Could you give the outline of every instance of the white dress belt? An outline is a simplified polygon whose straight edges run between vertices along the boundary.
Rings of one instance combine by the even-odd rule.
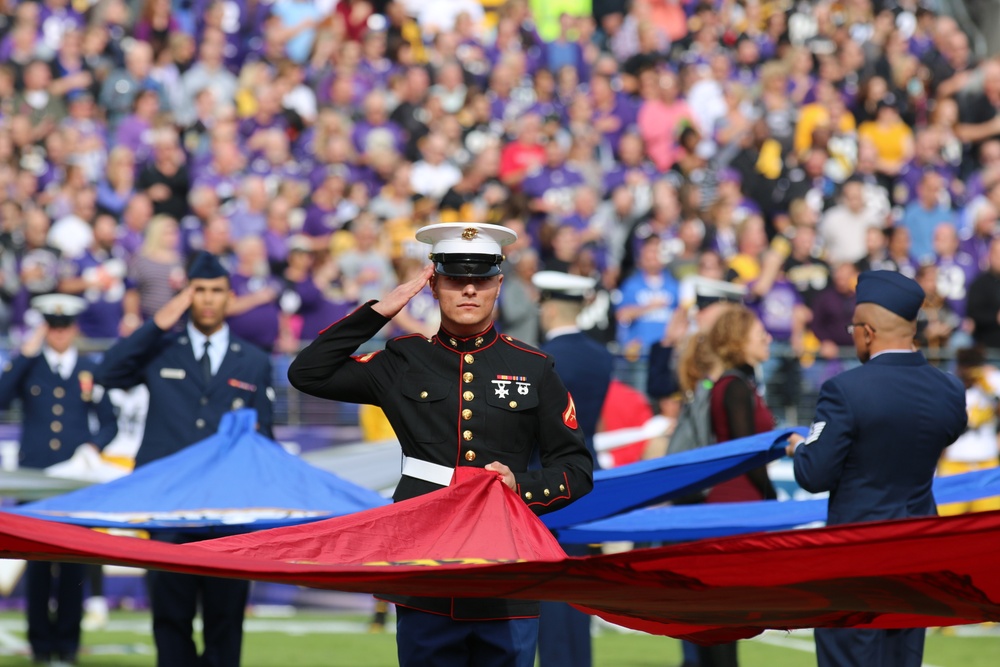
[[[444,466],[415,458],[403,456],[402,475],[419,479],[443,486],[450,486],[454,475],[455,469],[451,467]]]

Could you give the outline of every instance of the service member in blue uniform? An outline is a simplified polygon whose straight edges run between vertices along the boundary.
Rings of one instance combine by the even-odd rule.
[[[96,363],[80,354],[74,343],[79,332],[75,319],[87,306],[84,300],[71,295],[53,294],[33,298],[32,305],[46,320],[23,345],[19,356],[6,366],[0,380],[0,407],[5,408],[17,397],[21,400],[23,414],[19,458],[20,467],[42,469],[69,459],[80,446],[102,449],[117,435],[117,423],[111,403],[102,388],[95,383]],[[44,664],[74,664],[80,643],[85,565],[29,561],[26,567],[28,638],[35,661]],[[56,599],[55,615],[50,613],[50,596]],[[97,431],[91,430],[91,422],[97,423]]]
[[[323,332],[293,361],[288,374],[292,385],[306,393],[327,399],[381,406],[400,441],[404,458],[403,475],[393,496],[397,502],[449,486],[457,465],[495,470],[537,515],[560,509],[592,489],[592,459],[585,447],[574,402],[556,373],[551,357],[495,330],[491,317],[503,279],[500,270],[502,247],[517,239],[512,231],[499,225],[449,223],[427,226],[417,232],[417,240],[431,244],[431,262],[414,280],[402,284],[381,301],[370,301]],[[397,607],[397,642],[399,662],[404,667],[533,667],[536,652],[538,603],[518,600],[393,597]],[[411,335],[389,340],[385,350],[352,357],[357,348],[376,334],[429,282],[441,314],[441,327],[434,337]],[[540,450],[541,469],[527,470],[533,448]]]
[[[595,279],[554,271],[541,271],[532,276],[532,283],[539,289],[541,326],[544,339],[541,349],[555,360],[556,369],[577,405],[578,422],[595,465],[595,469],[599,467],[593,441],[613,372],[614,358],[605,347],[579,330],[577,321],[587,295],[592,293],[596,284]],[[543,601],[540,605],[538,651],[540,667],[589,667],[592,663],[591,617],[566,603]],[[593,555],[593,548],[587,545],[563,544],[563,549],[571,556]]]
[[[861,366],[829,379],[821,388],[815,418],[807,438],[792,436],[787,452],[794,457],[795,479],[809,492],[829,491],[828,525],[931,515],[937,514],[931,486],[941,452],[964,432],[967,421],[964,388],[958,379],[931,366],[914,346],[915,322],[925,292],[912,280],[892,271],[871,271],[860,274],[856,294],[856,306],[850,327]],[[819,667],[919,667],[922,661],[925,629],[891,630],[817,629],[815,635]]]
[[[109,349],[96,375],[105,387],[126,389],[145,383],[150,393],[149,408],[143,439],[136,456],[137,467],[167,456],[215,433],[224,412],[246,407],[257,409],[259,431],[271,438],[272,414],[271,364],[268,354],[231,334],[225,320],[226,307],[232,298],[228,274],[216,256],[202,252],[194,258],[188,271],[189,285],[130,336]],[[155,571],[148,572],[158,666],[201,665],[207,667],[237,667],[240,662],[243,619],[249,588],[246,581]],[[193,621],[200,603],[203,622],[204,651],[199,657],[193,637]],[[162,536],[177,543],[197,539],[187,535]],[[185,315],[189,316],[183,329],[174,332],[174,327]]]

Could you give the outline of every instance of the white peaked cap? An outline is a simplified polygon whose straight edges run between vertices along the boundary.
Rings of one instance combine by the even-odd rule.
[[[532,283],[538,288],[544,292],[543,297],[548,296],[552,298],[582,299],[596,287],[596,280],[590,277],[575,275],[557,271],[539,271],[532,276]]]
[[[431,254],[471,254],[498,255],[502,254],[501,248],[512,243],[517,239],[517,235],[513,230],[497,225],[478,223],[455,222],[434,224],[420,228],[416,233],[416,240],[432,245]]]

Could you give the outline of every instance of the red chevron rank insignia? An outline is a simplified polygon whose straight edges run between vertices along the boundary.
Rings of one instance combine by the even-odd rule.
[[[563,419],[566,426],[574,430],[578,428],[575,404],[571,395],[567,392],[568,404],[563,413]]]

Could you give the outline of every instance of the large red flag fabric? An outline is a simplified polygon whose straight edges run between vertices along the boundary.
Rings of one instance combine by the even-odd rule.
[[[709,643],[751,636],[767,628],[836,627],[894,628],[1000,621],[1000,512],[863,524],[716,539],[683,545],[586,558],[567,558],[546,529],[494,472],[478,471],[445,490],[389,506],[321,522],[183,545],[175,545],[107,535],[80,528],[12,515],[0,515],[0,557],[116,563],[370,593],[563,600],[627,627]]]

